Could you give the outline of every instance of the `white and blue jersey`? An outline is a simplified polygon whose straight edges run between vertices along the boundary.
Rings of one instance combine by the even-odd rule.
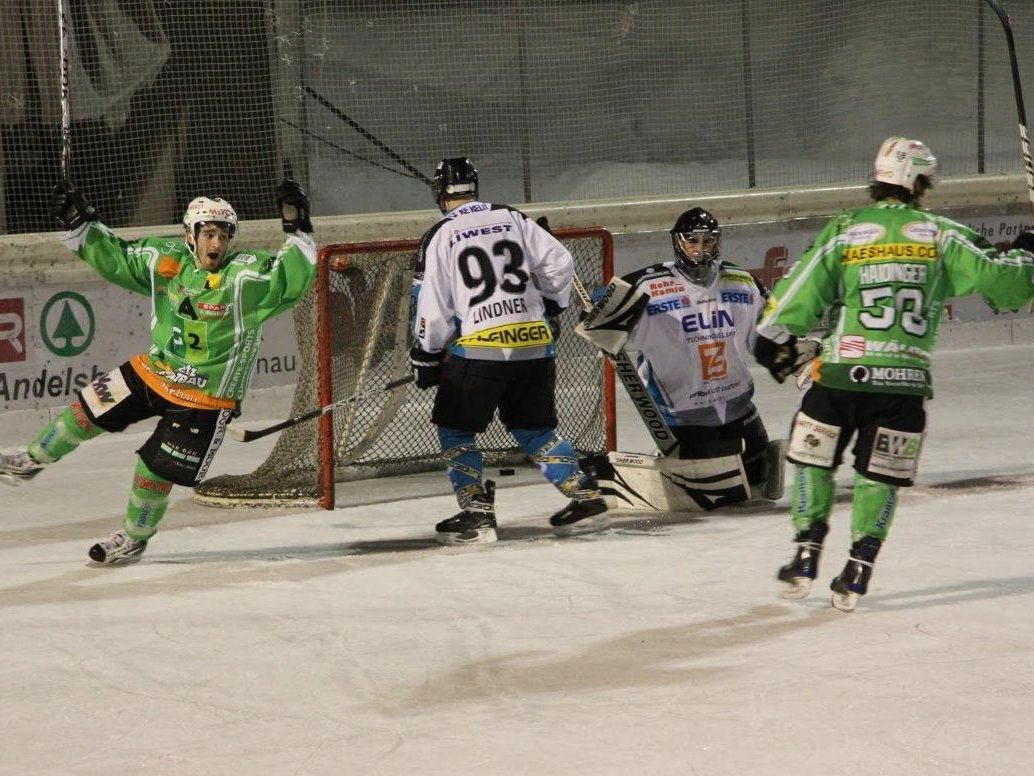
[[[747,271],[722,261],[715,280],[710,287],[701,287],[688,281],[678,270],[675,261],[653,265],[624,277],[627,282],[647,293],[650,299],[624,347],[638,353],[637,363],[640,374],[670,426],[720,426],[743,417],[753,409],[754,384],[747,365],[756,335],[755,325],[764,307],[767,292]]]
[[[555,351],[552,332],[545,320],[568,306],[575,266],[571,254],[560,242],[517,209],[473,200],[452,210],[424,235],[417,258],[412,289],[414,301],[413,331],[416,345],[424,352],[434,354],[449,348],[453,354],[476,360],[513,361],[552,357]]]

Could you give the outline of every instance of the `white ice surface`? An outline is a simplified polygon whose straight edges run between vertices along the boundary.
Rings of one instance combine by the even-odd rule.
[[[850,513],[842,491],[819,580],[809,600],[780,600],[772,575],[791,550],[786,504],[719,514],[618,518],[609,533],[569,540],[552,539],[544,521],[564,501],[532,472],[500,480],[500,536],[517,540],[459,551],[431,546],[432,524],[455,509],[441,473],[343,487],[337,511],[226,511],[199,507],[179,488],[160,532],[140,564],[115,570],[86,567],[85,548],[118,527],[140,433],[96,439],[25,487],[0,493],[0,774],[660,774],[829,776],[1027,774],[1034,758],[1034,567],[1030,401],[1034,375],[1034,346],[940,353],[919,486],[905,493],[867,595],[849,616],[829,607],[826,586],[846,557]],[[758,373],[759,403],[773,436],[782,435],[800,394]],[[219,471],[248,471],[268,448],[228,441],[217,460]],[[623,448],[645,449],[634,415],[621,414]],[[5,434],[0,415],[0,446],[24,442]]]

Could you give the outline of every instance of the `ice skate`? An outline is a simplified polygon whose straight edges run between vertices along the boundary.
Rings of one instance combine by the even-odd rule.
[[[834,607],[842,611],[849,612],[854,610],[860,597],[866,594],[876,557],[882,541],[870,536],[866,536],[852,545],[850,557],[843,570],[831,583],[830,587],[832,591],[831,602]]]
[[[596,532],[606,529],[609,525],[609,518],[606,514],[607,506],[602,497],[598,496],[587,499],[573,499],[562,509],[551,516],[549,522],[557,536],[565,537]]]
[[[95,544],[91,547],[88,553],[91,560],[94,564],[103,565],[126,565],[137,562],[147,547],[147,540],[136,540],[131,537],[123,530],[119,530],[110,537]]]
[[[485,490],[467,497],[461,496],[462,511],[451,517],[438,523],[435,528],[437,541],[441,544],[448,546],[491,543],[497,541],[497,525],[494,513],[494,482],[490,480],[485,483]]]
[[[0,481],[12,486],[18,486],[32,479],[42,471],[44,466],[31,457],[26,451],[20,450],[15,452],[7,454],[0,453]]]
[[[794,540],[797,544],[795,555],[791,561],[778,570],[777,579],[784,584],[781,595],[785,599],[804,599],[810,592],[813,581],[816,577],[824,539],[829,527],[826,521],[816,521],[808,529],[798,532]]]

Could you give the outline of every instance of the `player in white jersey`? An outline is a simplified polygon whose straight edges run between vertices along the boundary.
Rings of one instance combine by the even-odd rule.
[[[755,328],[768,294],[750,273],[720,259],[721,228],[713,214],[696,206],[680,215],[670,232],[675,260],[652,265],[623,277],[638,301],[624,317],[621,326],[629,332],[623,348],[637,352],[638,372],[677,442],[679,458],[702,460],[742,454],[742,467],[751,488],[736,488],[720,501],[699,502],[704,509],[759,495],[777,499],[782,493],[781,449],[778,443],[770,444],[766,429],[753,402],[754,382],[747,365],[756,335]],[[602,470],[601,479],[611,479]]]
[[[595,481],[581,472],[573,445],[556,434],[554,341],[558,331],[558,316],[569,303],[574,269],[573,259],[562,243],[515,208],[479,201],[477,172],[465,158],[451,158],[440,161],[434,176],[435,199],[444,216],[422,238],[413,280],[414,338],[411,360],[420,389],[439,386],[432,415],[461,511],[436,526],[438,540],[445,545],[495,541],[496,537],[492,483],[482,481],[483,456],[476,443],[476,434],[484,431],[498,408],[500,419],[549,480],[572,501],[549,519],[557,535],[584,533],[606,527],[605,506]]]

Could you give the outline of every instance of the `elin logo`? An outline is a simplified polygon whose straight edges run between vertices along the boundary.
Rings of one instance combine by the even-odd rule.
[[[728,377],[728,365],[725,353],[725,341],[718,341],[703,343],[697,345],[701,364],[701,378],[706,381],[722,379]]]
[[[26,360],[24,313],[24,300],[20,298],[0,299],[0,363],[18,362]]]

